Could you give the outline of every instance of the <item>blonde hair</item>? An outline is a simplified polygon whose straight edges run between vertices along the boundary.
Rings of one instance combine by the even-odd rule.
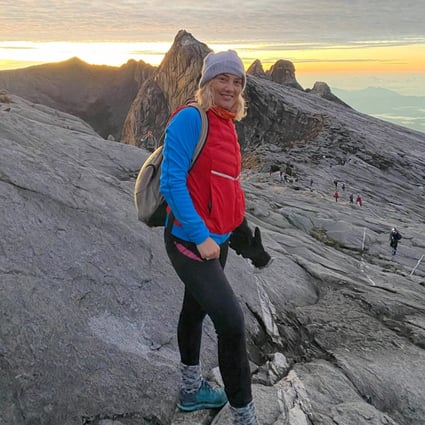
[[[214,106],[213,99],[213,95],[211,85],[212,80],[210,80],[196,91],[195,95],[195,99],[200,106],[202,108],[206,111]],[[238,121],[242,120],[247,114],[246,109],[246,102],[241,92],[236,103],[236,110],[231,111],[236,113],[235,120]]]

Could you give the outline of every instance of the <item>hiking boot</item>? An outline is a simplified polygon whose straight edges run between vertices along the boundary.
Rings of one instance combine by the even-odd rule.
[[[191,393],[187,393],[183,391],[180,391],[180,400],[177,406],[180,410],[189,412],[202,409],[217,408],[224,406],[227,402],[227,396],[222,388],[212,388],[209,383],[205,380],[203,380],[201,386],[198,391]]]

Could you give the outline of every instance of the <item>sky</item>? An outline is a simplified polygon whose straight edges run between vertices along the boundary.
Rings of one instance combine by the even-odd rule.
[[[386,87],[404,94],[425,96],[425,2],[421,0],[240,0],[183,0],[120,0],[66,0],[62,1],[44,0],[0,0],[0,70],[20,68],[41,63],[63,61],[75,56],[89,63],[119,66],[131,59],[141,60],[157,66],[171,46],[178,31],[183,28],[215,51],[233,48],[238,52],[247,67],[256,59],[260,59],[266,70],[279,59],[291,60],[295,64],[297,81],[305,88],[312,87],[315,81],[325,81],[331,86],[346,89],[357,89],[372,86]]]

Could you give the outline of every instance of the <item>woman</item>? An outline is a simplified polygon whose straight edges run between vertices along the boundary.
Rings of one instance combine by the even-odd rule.
[[[178,407],[184,411],[222,407],[228,399],[237,425],[257,425],[251,390],[251,378],[245,340],[245,329],[243,313],[238,301],[224,273],[229,241],[238,254],[251,259],[255,267],[265,267],[271,258],[264,250],[258,227],[253,235],[244,218],[245,206],[244,194],[240,186],[241,156],[234,121],[245,117],[245,102],[242,95],[247,80],[242,62],[234,50],[223,52],[211,53],[205,57],[198,91],[195,96],[197,102],[207,113],[209,128],[207,140],[202,152],[190,170],[190,162],[201,131],[201,117],[195,108],[183,108],[172,119],[167,127],[164,147],[160,189],[168,204],[170,213],[164,235],[167,252],[174,268],[185,286],[184,298],[178,325],[178,342],[181,359],[182,385]],[[203,320],[208,313],[217,333],[219,366],[225,389],[211,387],[202,377],[200,367],[200,350]]]

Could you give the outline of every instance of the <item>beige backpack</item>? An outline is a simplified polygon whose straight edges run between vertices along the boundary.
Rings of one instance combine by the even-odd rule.
[[[163,157],[163,139],[165,136],[165,131],[162,137],[161,144],[146,160],[143,164],[138,174],[135,185],[134,194],[134,200],[138,215],[138,219],[151,227],[163,226],[165,222],[167,205],[165,200],[160,191],[160,182],[161,168]],[[199,111],[201,118],[201,133],[196,147],[193,156],[190,169],[192,168],[203,148],[207,139],[208,129],[208,119],[205,111],[199,107],[197,103],[190,103],[178,109],[172,116],[184,107],[194,107]]]

